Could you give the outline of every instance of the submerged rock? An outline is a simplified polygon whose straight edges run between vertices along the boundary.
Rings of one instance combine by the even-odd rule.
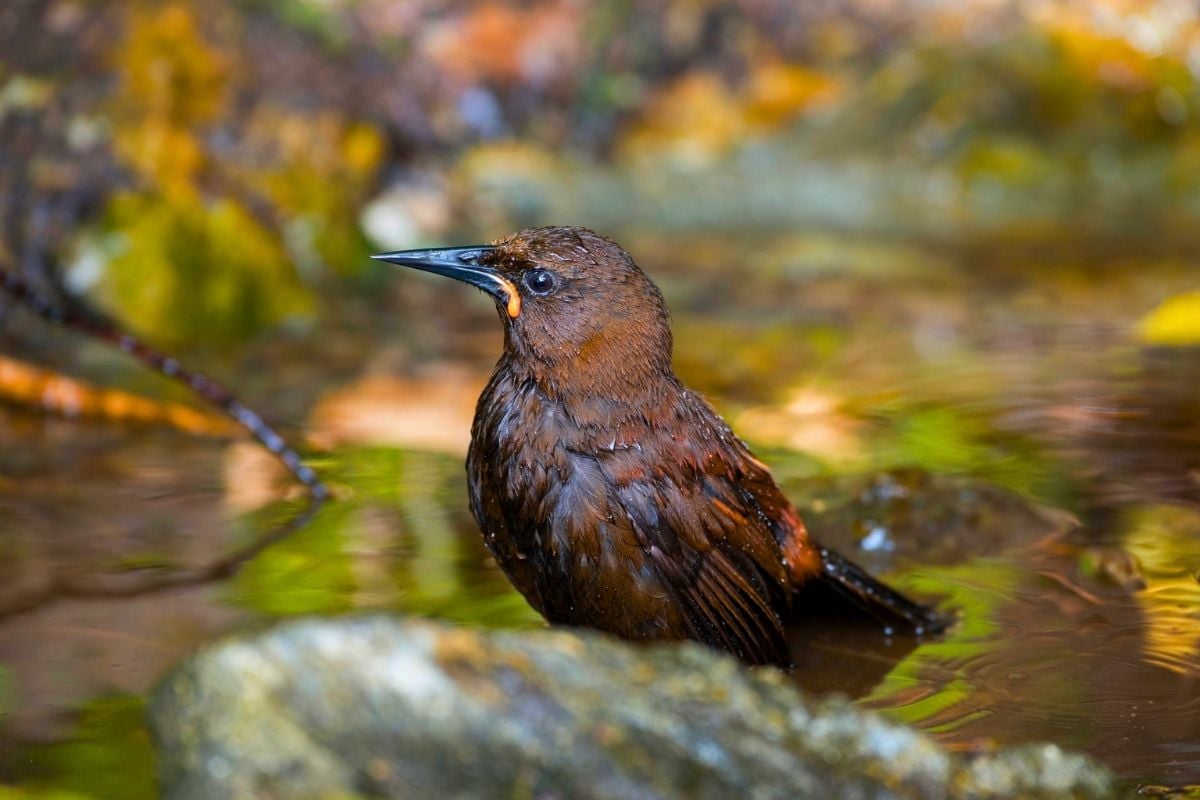
[[[292,621],[260,634],[229,639],[204,649],[167,678],[153,697],[151,712],[164,797],[170,800],[237,798],[419,797],[640,798],[1096,798],[1110,796],[1110,775],[1093,761],[1049,745],[1032,746],[970,758],[946,752],[926,736],[836,699],[815,700],[802,696],[777,671],[748,671],[731,658],[693,645],[636,648],[597,634],[564,631],[484,632],[385,617]]]
[[[1079,527],[1077,520],[1066,512],[1040,504],[1008,490],[971,477],[933,474],[920,468],[897,468],[858,475],[808,478],[785,486],[815,540],[848,556],[873,572],[890,572],[913,565],[954,564],[1029,546],[1034,542],[1048,538],[1063,539]]]

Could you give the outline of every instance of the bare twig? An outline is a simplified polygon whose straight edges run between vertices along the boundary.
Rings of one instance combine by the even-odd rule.
[[[305,486],[314,500],[323,502],[328,496],[328,489],[312,469],[305,464],[294,448],[256,412],[243,403],[221,384],[202,374],[185,369],[176,359],[159,352],[113,324],[95,317],[79,309],[64,309],[43,296],[13,270],[0,268],[0,286],[27,308],[45,319],[80,331],[92,337],[105,341],[162,374],[183,383],[205,400],[224,412],[281,461],[293,476]]]

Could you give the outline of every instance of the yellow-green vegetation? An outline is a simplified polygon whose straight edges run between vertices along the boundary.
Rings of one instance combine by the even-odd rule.
[[[227,109],[235,66],[231,56],[206,40],[190,6],[179,1],[158,5],[133,6],[129,9],[125,37],[113,46],[114,66],[122,80],[110,110],[115,124],[114,145],[121,156],[141,176],[154,181],[156,189],[169,197],[199,194],[196,182],[210,161],[201,140],[203,126],[216,122]]]
[[[872,439],[872,466],[879,468],[907,465],[919,466],[935,474],[954,473],[972,474],[1027,495],[1050,501],[1064,501],[1064,476],[1038,449],[1033,443],[1011,435],[998,435],[987,413],[973,413],[972,409],[893,407],[884,409],[889,425]]]
[[[188,193],[175,200],[160,194],[123,193],[112,200],[105,220],[110,231],[105,247],[113,253],[106,276],[105,293],[134,330],[169,344],[228,344],[284,319],[306,315],[313,309],[310,295],[299,282],[278,238],[253,218],[241,204],[227,198],[208,202]]]
[[[344,448],[327,464],[326,477],[346,495],[338,502],[325,507],[311,522],[248,563],[234,578],[228,593],[234,603],[274,616],[316,613],[340,613],[357,609],[382,608],[488,627],[528,627],[542,624],[540,618],[495,568],[484,566],[488,561],[478,532],[466,511],[465,486],[460,460],[445,455],[381,448]],[[267,531],[296,510],[290,505],[267,508],[246,521],[253,531]]]
[[[975,719],[977,714],[969,709],[982,690],[972,683],[971,660],[1003,645],[997,640],[1001,629],[998,615],[1024,577],[1024,572],[1011,563],[998,560],[981,560],[973,563],[941,568],[923,568],[898,577],[897,584],[904,589],[921,595],[944,597],[943,606],[958,611],[959,620],[944,639],[922,644],[895,667],[864,701],[868,706],[881,709],[886,717],[935,731],[946,731]],[[936,692],[920,691],[931,683],[930,674],[940,676],[932,681]],[[936,720],[944,715],[946,721],[939,724]]]
[[[103,277],[103,296],[135,330],[170,344],[227,345],[285,320],[306,318],[314,314],[313,288],[331,270],[344,273],[360,270],[368,251],[355,219],[383,155],[382,138],[372,126],[331,109],[314,114],[275,105],[268,99],[256,103],[245,121],[232,109],[233,99],[246,91],[241,82],[248,67],[228,40],[236,36],[239,19],[220,3],[203,24],[190,3],[173,2],[130,7],[124,38],[114,44],[111,57],[121,83],[110,107],[116,153],[137,178],[135,187],[114,195],[103,218],[99,251],[109,257]],[[239,127],[237,147],[219,157],[212,154],[211,137],[230,124]]]
[[[352,120],[333,110],[313,112],[285,109],[267,105],[257,110],[246,131],[251,147],[274,154],[265,168],[249,168],[241,175],[253,189],[268,197],[283,222],[282,234],[290,259],[310,273],[318,275],[327,269],[346,276],[361,271],[370,249],[358,227],[358,211],[366,199],[384,155],[384,142],[378,130],[367,122]]]
[[[845,343],[845,330],[833,326],[817,325],[802,329],[783,320],[767,323],[748,324],[743,320],[702,319],[694,315],[680,315],[674,323],[676,368],[688,384],[700,391],[744,398],[761,399],[773,396],[781,390],[778,381],[779,375],[801,375],[804,370],[823,363]],[[722,342],[721,358],[714,358],[713,343],[716,339]]]
[[[42,778],[32,782],[33,795],[16,794],[13,799],[64,800],[70,798],[88,798],[92,800],[151,800],[157,796],[152,745],[145,721],[145,699],[131,695],[109,695],[90,700],[78,713],[79,719],[70,741],[30,747],[24,754],[29,772]],[[38,794],[40,784],[46,794]]]
[[[959,37],[932,36],[903,49],[871,75],[862,93],[850,100],[863,135],[888,135],[892,144],[907,147],[915,144],[928,155],[967,153],[964,168],[972,164],[971,152],[995,150],[1008,155],[994,157],[999,176],[1019,175],[1060,144],[1106,145],[1123,149],[1162,142],[1196,141],[1200,134],[1194,120],[1197,98],[1188,64],[1187,37],[1139,50],[1129,38],[1130,27],[1105,26],[1087,13],[1065,8],[1037,15],[1016,26],[1002,27],[982,45]],[[1091,155],[1086,148],[1078,151],[1074,166],[1085,169]],[[921,134],[915,141],[906,134]]]
[[[351,549],[355,538],[355,513],[350,504],[336,504],[324,508],[318,517],[280,543],[272,547],[248,563],[235,577],[228,590],[231,601],[273,616],[319,613],[337,613],[352,610],[357,586]],[[251,526],[252,531],[271,530],[257,519]],[[282,519],[276,512],[271,518]]]
[[[113,255],[105,274],[105,295],[134,329],[169,343],[223,343],[238,339],[286,317],[309,312],[310,304],[278,238],[239,201],[227,196],[211,197],[202,184],[223,173],[206,151],[204,133],[227,110],[235,66],[231,55],[207,42],[189,5],[179,2],[131,8],[125,37],[112,50],[122,82],[112,106],[115,149],[143,184],[114,197],[105,216],[105,248]]]
[[[43,789],[10,787],[0,786],[0,800],[90,800],[91,796],[61,789],[49,788]]]

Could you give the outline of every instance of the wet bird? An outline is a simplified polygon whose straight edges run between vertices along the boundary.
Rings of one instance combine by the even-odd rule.
[[[672,368],[672,334],[662,293],[618,243],[584,228],[548,227],[520,231],[490,245],[383,253],[373,258],[457,279],[479,288],[494,297],[505,329],[503,354],[477,404],[467,462],[471,510],[496,561],[517,589],[550,623],[597,628],[632,641],[692,639],[731,652],[749,664],[791,665],[785,625],[796,613],[821,613],[830,597],[839,596],[889,627],[920,633],[942,626],[932,612],[879,582],[849,560],[816,544],[769,472],[706,401],[681,383]],[[829,588],[816,600],[807,600],[813,587]]]

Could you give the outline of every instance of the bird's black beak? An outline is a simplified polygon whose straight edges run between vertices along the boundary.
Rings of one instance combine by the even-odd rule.
[[[520,315],[521,297],[515,285],[496,270],[481,263],[482,257],[496,248],[486,245],[464,247],[423,249],[391,252],[372,255],[374,259],[454,278],[479,288],[501,301],[510,317],[515,318]]]

